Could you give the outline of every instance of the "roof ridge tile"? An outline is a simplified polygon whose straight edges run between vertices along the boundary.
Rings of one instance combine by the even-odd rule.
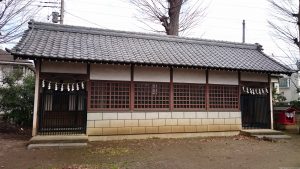
[[[166,35],[150,33],[145,33],[129,31],[125,31],[108,29],[96,28],[80,26],[68,25],[55,24],[51,23],[38,22],[31,20],[29,23],[29,28],[32,29],[42,29],[51,30],[64,31],[80,33],[92,34],[96,34],[110,36],[119,36],[133,38],[151,39],[153,40],[168,41],[190,43],[197,43],[205,45],[223,46],[226,47],[242,48],[249,49],[258,49],[258,44],[251,44],[238,42],[234,42],[218,40],[205,39],[186,37],[180,37],[172,35]]]

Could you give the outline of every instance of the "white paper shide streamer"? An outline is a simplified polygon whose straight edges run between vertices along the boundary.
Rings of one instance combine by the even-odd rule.
[[[85,89],[85,83],[83,80],[82,82],[72,83],[61,83],[55,82],[53,83],[54,85],[54,90],[56,91],[60,90],[58,91],[66,91],[71,92],[75,90],[75,87],[77,91]],[[52,89],[51,85],[52,85],[52,82],[50,81],[42,80],[42,88],[45,88],[47,85],[47,89],[50,90]]]
[[[245,93],[253,95],[264,95],[269,93],[268,88],[254,88],[250,87],[242,86],[242,92]]]

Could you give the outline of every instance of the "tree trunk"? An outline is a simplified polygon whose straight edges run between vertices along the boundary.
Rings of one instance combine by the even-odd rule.
[[[167,35],[174,35],[178,36],[179,28],[179,20],[180,12],[183,1],[184,0],[168,0],[169,4],[169,10],[168,15],[169,13],[169,23],[165,28]]]
[[[297,45],[300,53],[300,42],[299,44],[300,39],[299,35],[300,33],[300,0],[299,1],[298,14],[297,19],[298,33],[298,42]]]
[[[300,38],[299,39],[300,29],[300,0],[299,1],[298,12],[297,19],[298,33],[298,40],[297,45],[300,53],[300,42],[299,44]]]

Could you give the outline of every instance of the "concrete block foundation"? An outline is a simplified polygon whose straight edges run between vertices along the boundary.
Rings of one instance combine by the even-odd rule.
[[[186,133],[209,132],[239,131],[242,129],[241,122],[241,112],[133,112],[135,113],[127,112],[88,112],[87,131],[87,136],[99,136],[122,135],[150,134],[161,133]]]

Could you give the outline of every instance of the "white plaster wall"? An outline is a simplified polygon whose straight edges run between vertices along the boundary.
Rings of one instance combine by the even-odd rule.
[[[13,66],[11,65],[0,65],[0,85],[3,85],[3,81],[5,77],[9,72],[13,71]]]
[[[8,71],[7,70],[7,66],[5,65],[0,65],[0,85],[4,84],[3,83],[4,75],[5,77],[4,72]]]
[[[6,76],[15,69],[12,68],[15,66],[19,66],[19,67],[22,71],[24,75],[25,78],[26,75],[33,74],[33,71],[29,70],[29,68],[24,65],[12,64],[3,64],[5,65],[0,65],[0,85],[3,85],[3,81],[5,77]],[[16,82],[20,84],[24,83],[23,82],[23,79],[21,79]]]
[[[173,70],[173,82],[182,83],[201,83],[205,84],[206,82],[206,75],[205,70],[193,69],[186,69],[176,68],[174,69]]]
[[[208,72],[208,83],[211,84],[221,84],[234,85],[238,85],[238,72],[225,71],[221,71],[213,70]]]
[[[87,64],[82,63],[78,63],[62,62],[55,62],[43,61],[41,65],[41,72],[58,73],[64,73],[81,74],[87,74]]]
[[[90,67],[90,79],[93,80],[112,80],[125,81],[129,81],[131,80],[130,75],[131,77],[130,66],[116,65],[109,65],[95,64],[91,64]]]
[[[169,68],[159,67],[135,67],[134,70],[134,81],[140,81],[157,82],[170,82],[170,70]]]
[[[284,75],[284,78],[286,78],[290,79],[290,83],[289,87],[283,87],[279,88],[279,93],[283,94],[286,98],[286,102],[289,102],[294,100],[298,100],[300,97],[298,92],[297,94],[297,89],[299,86],[297,85],[299,77],[298,78],[298,73],[293,73],[291,76],[291,77]]]
[[[241,81],[247,81],[262,82],[268,82],[268,76],[267,74],[263,74],[248,72],[241,72]]]

